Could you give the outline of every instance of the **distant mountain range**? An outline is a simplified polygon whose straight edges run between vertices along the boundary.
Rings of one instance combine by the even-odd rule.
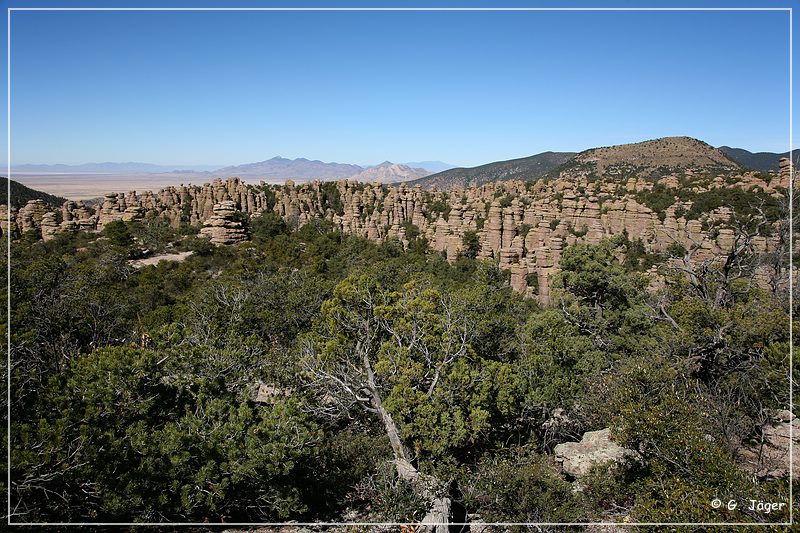
[[[237,176],[250,180],[282,181],[288,179],[297,181],[351,179],[366,182],[396,183],[405,182],[416,185],[449,189],[457,185],[466,186],[473,182],[479,184],[502,180],[519,179],[528,180],[551,176],[572,169],[586,169],[587,165],[601,172],[656,174],[671,166],[687,166],[697,168],[731,168],[740,166],[761,171],[778,171],[778,160],[788,153],[754,152],[722,145],[717,149],[701,141],[687,137],[669,137],[655,140],[604,148],[596,148],[580,152],[545,152],[526,157],[489,163],[471,168],[457,168],[440,161],[426,161],[403,163],[384,162],[378,165],[370,166],[278,157],[259,162],[217,168],[194,166],[181,170],[161,165],[134,162],[120,163],[111,162],[76,165],[55,164],[51,165],[29,164],[14,166],[12,170],[20,174],[74,174],[145,175],[155,177],[163,173],[184,173],[193,181],[209,180],[215,177]]]
[[[345,179],[360,172],[364,169],[358,165],[334,163],[327,163],[317,160],[309,160],[304,158],[288,159],[279,156],[268,160],[247,164],[225,167],[215,170],[212,174],[224,176],[236,176],[244,178],[305,180],[330,180]]]
[[[317,160],[309,160],[304,158],[290,159],[276,157],[268,160],[256,163],[226,167],[210,172],[214,175],[270,180],[281,180],[290,179],[299,181],[351,179],[363,182],[376,182],[387,183],[398,182],[416,179],[430,174],[430,171],[420,168],[412,168],[408,165],[392,163],[388,161],[369,167],[362,167],[358,165],[335,163],[327,163]]]
[[[289,159],[278,156],[264,161],[218,168],[210,167],[189,166],[182,170],[167,166],[136,162],[120,163],[88,163],[79,165],[49,164],[25,164],[12,167],[13,173],[30,175],[73,174],[146,175],[150,176],[166,173],[185,173],[196,179],[210,179],[214,177],[238,176],[242,178],[261,179],[270,181],[291,179],[297,181],[351,179],[362,181],[379,181],[385,183],[397,182],[416,179],[453,166],[439,161],[431,161],[408,164],[395,164],[387,161],[378,165],[362,166],[352,164],[330,163],[302,158]]]

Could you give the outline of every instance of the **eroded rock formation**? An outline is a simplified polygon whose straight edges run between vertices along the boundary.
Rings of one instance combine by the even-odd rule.
[[[208,237],[215,245],[228,245],[235,244],[246,241],[248,237],[239,216],[242,214],[236,210],[236,203],[230,200],[226,200],[213,206],[213,215],[205,221],[200,233]]]
[[[674,246],[689,249],[698,242],[701,246],[691,257],[696,263],[721,256],[733,246],[736,237],[732,228],[726,225],[733,213],[729,207],[719,207],[691,220],[687,215],[693,201],[679,199],[659,213],[642,203],[641,197],[658,186],[661,190],[688,191],[698,194],[725,188],[755,190],[782,200],[791,181],[791,164],[785,159],[777,176],[748,172],[736,175],[696,176],[690,170],[653,181],[638,177],[582,175],[573,171],[553,180],[497,182],[446,191],[427,191],[418,186],[367,184],[346,180],[324,183],[316,181],[297,186],[290,179],[282,186],[248,185],[233,177],[198,186],[169,187],[156,192],[109,194],[93,209],[80,202],[68,201],[57,211],[34,199],[12,216],[19,232],[38,231],[45,240],[65,231],[100,231],[110,220],[140,221],[153,212],[167,219],[175,228],[182,223],[203,226],[202,232],[218,244],[235,244],[247,238],[237,215],[254,217],[269,209],[295,227],[317,220],[327,220],[337,229],[377,242],[396,237],[406,246],[418,235],[425,238],[433,251],[441,253],[451,262],[466,252],[496,262],[511,273],[511,284],[516,291],[548,303],[551,297],[553,276],[558,272],[562,252],[568,246],[578,242],[597,243],[603,238],[626,234],[630,240],[640,240],[647,252],[664,254]],[[758,252],[770,252],[778,245],[777,231],[769,237],[757,237],[753,243]],[[722,222],[711,232],[708,221]],[[466,242],[471,241],[474,249],[466,250]],[[16,229],[0,226],[4,232]]]

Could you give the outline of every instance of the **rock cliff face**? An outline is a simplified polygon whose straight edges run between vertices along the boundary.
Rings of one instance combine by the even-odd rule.
[[[710,260],[728,251],[733,244],[734,231],[725,227],[712,231],[706,231],[703,218],[690,220],[684,217],[692,202],[676,202],[665,210],[662,216],[637,201],[637,193],[648,192],[658,185],[677,190],[681,183],[676,176],[667,176],[656,182],[638,178],[621,179],[617,178],[595,179],[571,176],[567,179],[531,182],[512,181],[492,183],[478,187],[456,188],[451,192],[424,191],[419,187],[384,187],[343,181],[335,184],[343,207],[340,213],[320,207],[321,185],[313,182],[298,188],[284,187],[276,191],[275,212],[286,218],[295,218],[301,225],[315,218],[327,218],[343,231],[360,235],[375,241],[396,237],[408,245],[408,232],[412,225],[428,240],[432,249],[443,253],[451,262],[464,252],[464,236],[475,231],[479,245],[477,257],[492,260],[511,272],[511,285],[519,292],[533,297],[535,286],[540,301],[549,302],[551,277],[558,272],[561,253],[566,246],[578,242],[598,243],[603,238],[626,233],[631,240],[641,240],[648,252],[665,253],[674,244],[690,249],[696,241],[703,245],[691,258],[697,262]],[[732,179],[714,178],[691,188],[698,193],[734,187],[750,190],[754,187],[765,193],[780,197],[789,183],[788,171],[767,181],[755,173],[744,173]],[[775,238],[758,237],[754,243],[758,252],[770,252],[775,246]],[[728,220],[732,209],[721,207],[703,216],[718,220]]]
[[[596,243],[605,238],[625,233],[632,240],[640,240],[648,252],[664,253],[676,244],[688,249],[699,242],[701,246],[690,258],[696,262],[711,260],[729,251],[735,240],[734,230],[726,224],[733,210],[721,206],[690,220],[687,216],[693,201],[678,199],[659,213],[640,203],[642,195],[654,190],[688,191],[699,194],[726,188],[760,192],[782,200],[791,180],[791,164],[785,159],[779,174],[768,176],[754,172],[695,176],[689,169],[654,180],[613,175],[597,177],[594,169],[582,174],[572,169],[556,179],[527,182],[512,180],[444,191],[424,191],[420,186],[367,184],[347,180],[323,183],[316,181],[297,186],[289,180],[284,186],[248,185],[235,178],[194,186],[169,187],[158,192],[107,194],[103,202],[93,209],[79,202],[68,201],[56,211],[40,200],[33,200],[11,216],[13,224],[0,223],[1,230],[16,235],[33,230],[47,240],[62,232],[100,230],[112,220],[138,221],[151,211],[168,219],[174,227],[184,223],[203,226],[202,232],[216,244],[234,244],[247,238],[238,216],[254,217],[268,210],[299,226],[320,219],[328,220],[339,230],[378,242],[395,237],[407,246],[415,233],[426,238],[431,248],[454,262],[462,252],[493,261],[511,272],[511,284],[516,291],[546,303],[550,301],[551,279],[558,271],[563,248],[577,242]],[[770,237],[758,237],[753,241],[757,252],[770,252],[778,245],[777,231]],[[713,231],[707,222],[721,221]],[[465,242],[473,242],[471,251],[466,249]]]
[[[796,480],[800,475],[798,468],[800,464],[800,454],[797,450],[800,445],[800,420],[791,411],[778,411],[771,416],[761,429],[762,439],[744,443],[737,454],[737,461],[742,469],[760,479],[783,479],[789,477]],[[790,448],[792,453],[790,458]]]

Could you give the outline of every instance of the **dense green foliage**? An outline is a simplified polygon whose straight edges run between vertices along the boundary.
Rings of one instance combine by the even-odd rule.
[[[553,306],[543,307],[512,292],[508,274],[490,262],[477,261],[477,234],[465,234],[463,255],[453,265],[429,250],[417,227],[406,225],[407,251],[398,240],[377,244],[333,230],[320,220],[295,230],[269,211],[248,223],[252,241],[235,247],[213,247],[186,228],[171,229],[152,217],[140,223],[108,223],[102,236],[77,234],[12,247],[12,370],[11,495],[15,521],[230,521],[343,520],[416,521],[424,516],[429,503],[391,467],[392,449],[381,422],[346,386],[361,379],[363,354],[370,358],[376,386],[416,469],[449,483],[451,496],[469,511],[492,521],[574,522],[627,516],[636,521],[777,521],[787,516],[712,509],[707,503],[716,495],[786,502],[787,482],[754,481],[735,466],[735,452],[763,428],[765,409],[788,409],[788,317],[786,296],[707,274],[722,297],[710,297],[675,272],[666,272],[665,288],[651,294],[643,272],[662,260],[625,236],[596,245],[578,244],[565,248],[552,289]],[[640,454],[636,463],[597,467],[576,492],[551,459],[554,445],[609,426],[618,442]],[[129,261],[151,250],[194,249],[186,260],[136,268]],[[336,192],[325,188],[326,203],[336,211]]]
[[[666,216],[665,210],[675,203],[676,198],[673,192],[669,190],[666,186],[660,183],[656,183],[651,190],[644,190],[636,194],[636,200],[645,205],[655,212],[662,222]]]
[[[682,197],[693,202],[686,215],[686,219],[696,219],[720,207],[730,207],[736,216],[742,219],[750,218],[758,214],[756,209],[761,207],[765,216],[772,223],[780,218],[780,201],[764,192],[747,192],[739,188],[725,188],[715,189],[701,193],[684,193]]]
[[[341,199],[341,194],[335,182],[325,182],[320,185],[321,191],[321,204],[324,210],[330,208],[334,213],[341,216],[344,212],[343,205]]]

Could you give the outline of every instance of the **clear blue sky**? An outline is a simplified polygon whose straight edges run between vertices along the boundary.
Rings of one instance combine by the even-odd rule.
[[[80,163],[92,161],[138,161],[169,165],[224,165],[259,161],[276,155],[363,164],[384,161],[442,160],[463,166],[551,151],[570,151],[672,135],[689,135],[719,146],[724,144],[756,151],[786,151],[789,143],[789,17],[787,12],[590,12],[202,12],[14,11],[11,15],[12,101],[12,163]],[[793,6],[792,2],[753,2],[704,3],[717,6]],[[148,6],[144,3],[50,2],[54,5]],[[640,2],[574,2],[568,5],[666,5]],[[9,1],[6,8],[49,4]],[[214,3],[174,3],[153,5],[214,5]],[[529,2],[503,5],[555,5]]]

